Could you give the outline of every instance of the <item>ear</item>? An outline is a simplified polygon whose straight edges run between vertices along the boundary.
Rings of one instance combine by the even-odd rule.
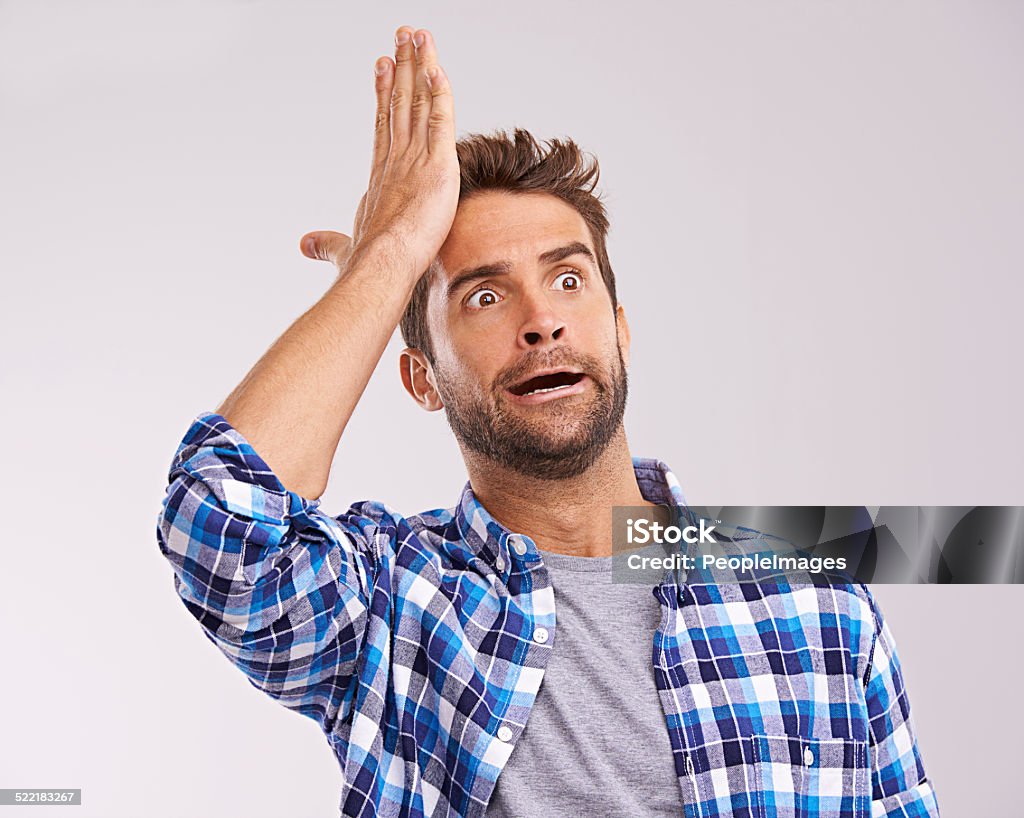
[[[401,353],[399,362],[402,382],[406,390],[419,405],[426,411],[437,411],[443,407],[432,366],[421,350],[414,348],[405,348]]]
[[[616,306],[616,329],[619,347],[622,352],[624,363],[628,368],[630,359],[629,357],[631,337],[625,310],[621,303]]]

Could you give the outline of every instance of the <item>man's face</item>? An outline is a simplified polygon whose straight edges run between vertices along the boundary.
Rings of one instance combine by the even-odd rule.
[[[489,190],[462,201],[452,228],[439,254],[443,266],[431,283],[427,318],[435,353],[433,381],[454,433],[463,446],[517,472],[546,479],[562,479],[580,474],[596,460],[621,425],[627,390],[624,354],[628,355],[628,329],[621,308],[613,312],[610,296],[599,271],[594,245],[586,223],[574,208],[548,193],[514,194]]]

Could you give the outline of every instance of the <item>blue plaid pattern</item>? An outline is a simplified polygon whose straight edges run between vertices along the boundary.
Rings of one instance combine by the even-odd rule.
[[[345,816],[482,816],[498,777],[525,726],[557,634],[553,591],[533,541],[496,523],[466,485],[458,506],[405,517],[375,501],[360,502],[338,517],[328,516],[313,502],[287,490],[242,435],[218,414],[204,413],[195,420],[176,452],[157,532],[159,547],[174,569],[176,591],[208,637],[261,691],[320,724],[344,772],[340,811]],[[936,797],[922,765],[893,638],[867,587],[861,584],[704,584],[681,582],[669,575],[653,590],[668,615],[654,640],[652,659],[687,818],[938,816]],[[636,458],[633,463],[643,496],[654,502],[686,506],[677,480],[663,462]]]

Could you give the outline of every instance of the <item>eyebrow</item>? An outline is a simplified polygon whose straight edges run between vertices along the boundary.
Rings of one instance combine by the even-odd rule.
[[[576,255],[582,255],[588,258],[591,262],[597,263],[593,253],[584,243],[578,241],[543,253],[538,258],[539,263],[555,263],[571,256]]]
[[[447,288],[447,296],[449,300],[458,290],[475,281],[501,275],[508,275],[512,269],[512,264],[507,261],[502,261],[488,264],[462,271],[453,277]],[[546,251],[538,256],[538,262],[542,264],[549,264],[556,263],[574,255],[582,255],[596,265],[596,260],[592,251],[582,242],[576,241],[563,246]]]

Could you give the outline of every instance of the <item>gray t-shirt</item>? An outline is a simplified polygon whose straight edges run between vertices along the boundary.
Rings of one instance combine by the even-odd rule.
[[[648,585],[611,583],[611,557],[576,557],[541,551],[555,592],[556,630],[552,652],[533,710],[499,779],[486,813],[489,818],[556,818],[560,816],[615,817],[680,816],[683,812],[681,792],[674,766],[669,735],[652,668],[653,637],[661,617],[661,607]]]

